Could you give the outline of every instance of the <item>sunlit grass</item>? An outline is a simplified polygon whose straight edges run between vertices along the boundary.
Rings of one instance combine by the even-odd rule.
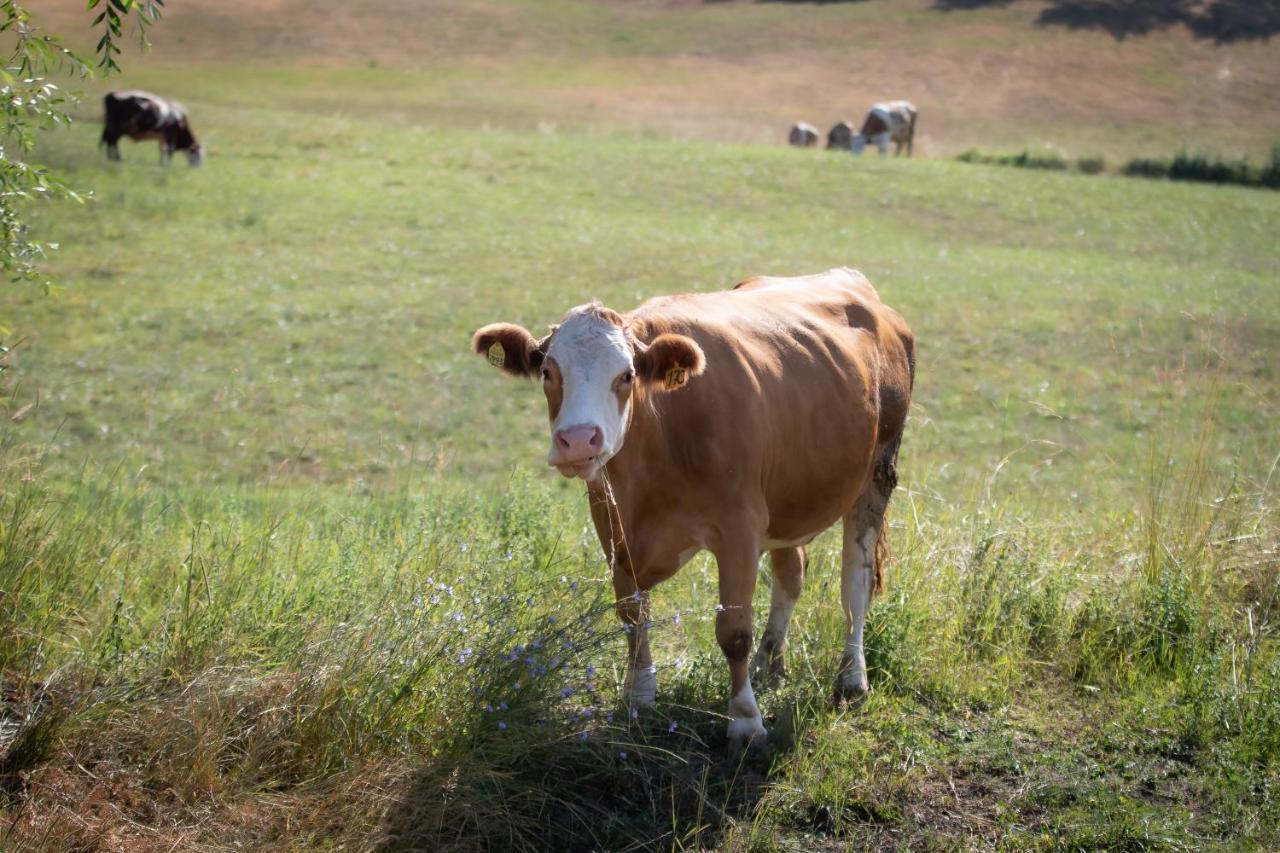
[[[0,490],[0,839],[58,850],[112,833],[126,846],[371,847],[437,849],[810,848],[814,845],[1275,846],[1280,735],[1276,497],[1276,194],[927,162],[891,162],[613,134],[537,134],[361,122],[307,109],[192,102],[213,129],[205,169],[157,168],[153,145],[127,147],[122,168],[100,161],[89,126],[54,138],[43,154],[96,194],[93,205],[39,209],[38,228],[64,245],[52,262],[60,290],[10,289],[0,299],[0,325],[7,326]],[[634,720],[616,698],[623,654],[608,577],[577,486],[544,471],[545,417],[536,388],[499,377],[466,350],[471,329],[497,319],[538,327],[592,296],[622,310],[653,294],[727,287],[746,274],[809,272],[844,263],[861,267],[918,332],[920,370],[891,518],[894,557],[867,629],[872,698],[853,710],[829,703],[840,641],[838,534],[819,538],[791,640],[788,680],[760,695],[772,732],[770,750],[735,762],[724,751],[725,667],[713,637],[715,565],[699,557],[654,595],[660,706]],[[769,594],[760,574],[757,620]]]

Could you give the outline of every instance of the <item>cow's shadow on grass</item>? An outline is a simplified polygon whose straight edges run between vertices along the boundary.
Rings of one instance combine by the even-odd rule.
[[[1247,40],[1266,40],[1280,32],[1280,0],[1134,0],[1052,0],[1037,16],[1036,23],[1042,26],[1058,26],[1080,30],[1103,30],[1118,40],[1166,29],[1181,24],[1197,37],[1223,43]],[[946,11],[972,10],[987,7],[1004,7],[1021,0],[935,0],[934,7]]]
[[[726,747],[724,718],[681,704],[678,690],[658,710],[633,719],[621,708],[582,738],[581,732],[508,728],[502,738],[482,737],[470,753],[427,764],[406,786],[385,821],[380,851],[562,850],[581,851],[612,849],[704,849],[714,847],[728,824],[749,821],[774,780],[774,770],[802,739],[816,716],[805,698],[777,697],[768,746],[733,755]]]

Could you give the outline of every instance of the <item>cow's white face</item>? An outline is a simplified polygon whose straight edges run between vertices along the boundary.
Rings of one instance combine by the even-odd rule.
[[[546,461],[563,475],[595,482],[608,461],[621,450],[631,418],[634,394],[639,383],[654,391],[669,391],[681,387],[704,369],[704,353],[692,339],[678,334],[660,334],[647,345],[635,339],[617,313],[594,303],[572,309],[550,335],[538,342],[523,327],[500,323],[481,328],[472,339],[474,350],[511,375],[540,377],[548,407],[552,441]]]
[[[635,373],[632,348],[616,314],[603,312],[588,304],[571,310],[551,337],[541,368],[541,377],[549,408],[552,434],[548,462],[567,477],[578,476],[589,482],[595,480],[606,462],[621,449],[630,416]]]
[[[185,152],[191,167],[198,167],[202,165],[204,161],[204,151],[201,145],[194,145]]]

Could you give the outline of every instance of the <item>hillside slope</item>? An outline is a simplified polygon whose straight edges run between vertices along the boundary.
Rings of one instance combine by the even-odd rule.
[[[1268,32],[1267,12],[1257,13],[1235,40],[1215,40],[1165,13],[1151,18],[1063,15],[1073,4],[936,0],[872,0],[844,3],[706,3],[689,0],[426,0],[388,0],[373,6],[325,0],[182,0],[172,3],[149,55],[128,57],[128,78],[163,85],[173,68],[198,69],[227,104],[246,94],[243,77],[223,78],[225,69],[250,67],[270,79],[272,69],[378,69],[396,74],[394,101],[384,96],[384,80],[371,74],[356,91],[339,83],[325,110],[397,109],[425,121],[526,128],[548,123],[594,129],[624,128],[735,141],[780,142],[789,123],[802,118],[824,127],[841,118],[855,119],[873,100],[906,97],[922,106],[920,151],[938,156],[976,145],[996,148],[1054,146],[1073,154],[1166,154],[1179,147],[1262,157],[1280,134],[1280,48],[1264,40],[1244,37]],[[74,32],[87,22],[79,3],[60,0],[44,20],[54,28]]]

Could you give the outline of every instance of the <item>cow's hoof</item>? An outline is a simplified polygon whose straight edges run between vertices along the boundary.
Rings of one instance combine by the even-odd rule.
[[[847,678],[837,678],[833,697],[836,704],[843,705],[854,705],[859,704],[866,699],[870,691],[864,674],[861,679]]]
[[[762,649],[756,655],[752,663],[752,682],[761,686],[773,686],[786,677],[786,669],[783,655],[779,652],[775,653],[769,653]]]
[[[869,684],[864,666],[856,665],[852,658],[846,657],[842,662],[837,675],[834,693],[834,698],[837,704],[856,704],[864,700],[870,689]]]
[[[728,747],[731,755],[736,755],[749,748],[755,750],[762,749],[767,743],[767,732],[760,716],[732,718],[728,726]]]

